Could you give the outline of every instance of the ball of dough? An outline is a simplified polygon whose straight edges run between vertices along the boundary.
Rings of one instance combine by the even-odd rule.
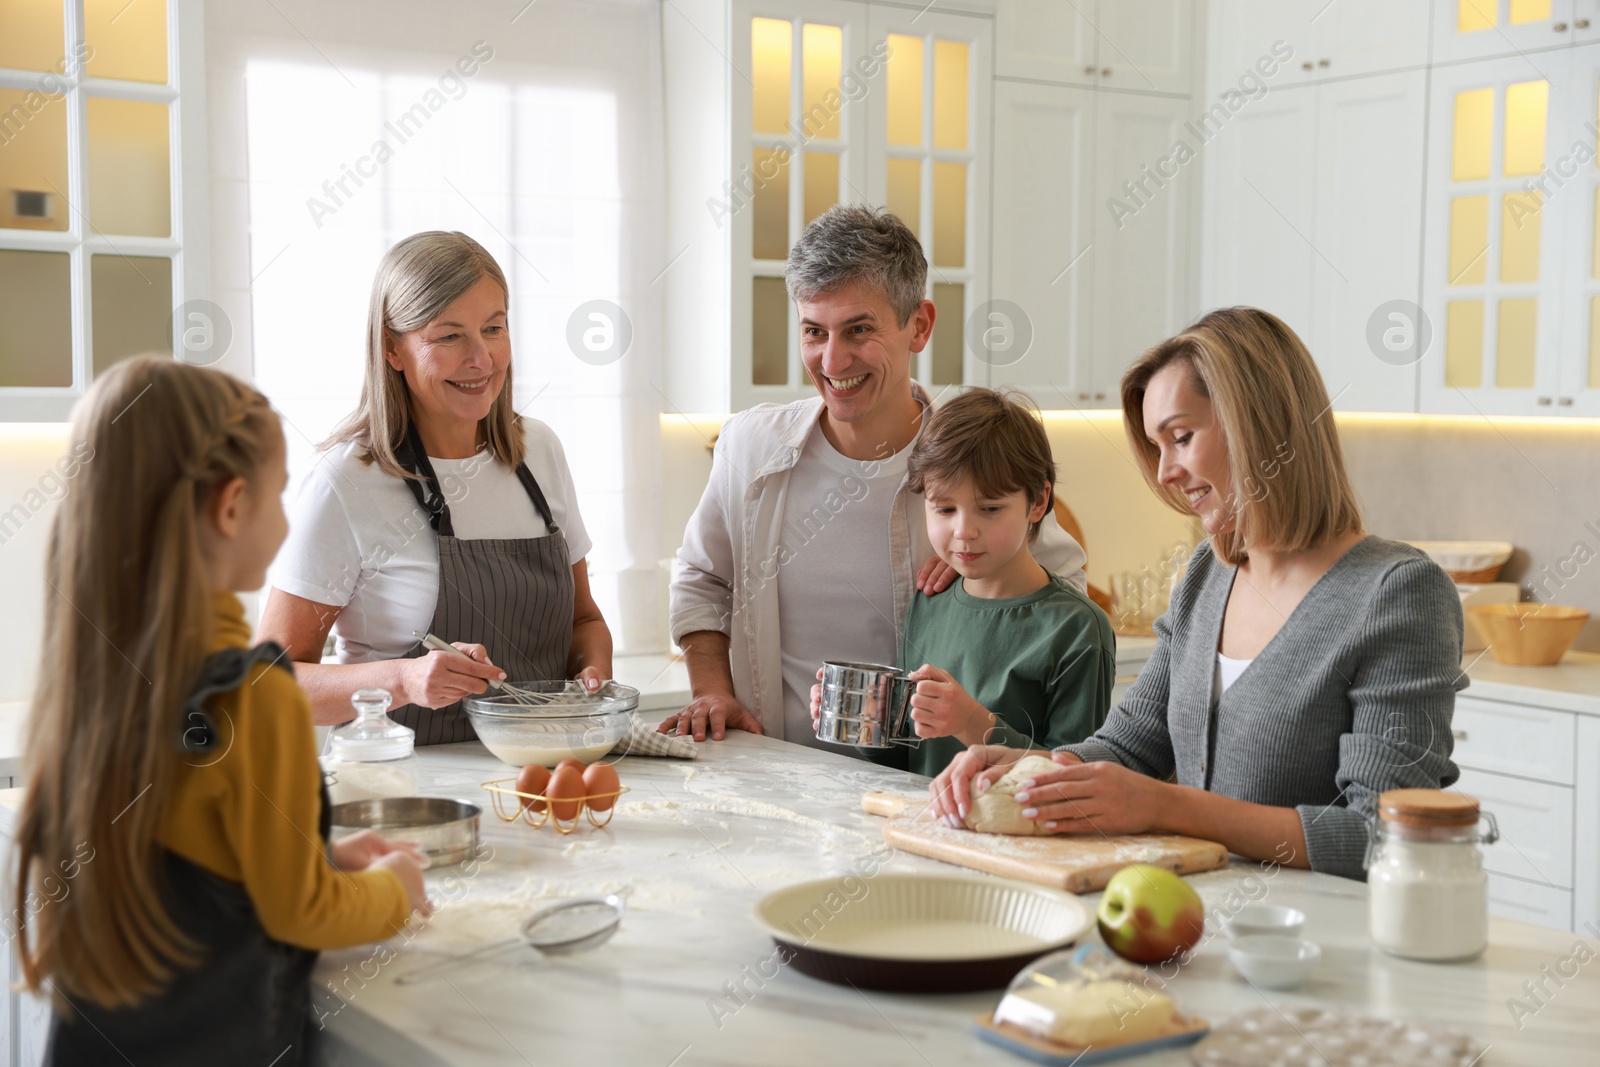
[[[974,793],[965,824],[973,831],[1014,835],[1036,835],[1047,833],[1039,822],[1021,816],[1021,807],[1013,797],[1022,782],[1046,772],[1060,769],[1062,765],[1045,756],[1029,755],[1017,762],[1006,774],[991,785],[986,792]]]

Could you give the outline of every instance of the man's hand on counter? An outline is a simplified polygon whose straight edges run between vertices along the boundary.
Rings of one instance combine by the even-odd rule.
[[[763,734],[762,726],[751,713],[730,694],[712,694],[697,698],[675,715],[670,715],[657,727],[659,733],[674,733],[678,736],[692,735],[695,741],[705,741],[708,730],[712,740],[722,740],[726,730],[743,730],[756,734]]]

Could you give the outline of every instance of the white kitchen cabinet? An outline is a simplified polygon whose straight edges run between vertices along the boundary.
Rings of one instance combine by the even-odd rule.
[[[1039,80],[1068,85],[1094,86],[1098,81],[1097,34],[1093,18],[1096,3],[1064,3],[1060,0],[1000,0],[995,11],[996,35],[995,68],[997,77]]]
[[[1425,74],[1419,70],[1279,89],[1244,104],[1205,146],[1205,210],[1202,225],[1202,306],[1250,305],[1273,312],[1297,332],[1315,357],[1334,407],[1340,411],[1416,411],[1417,367],[1404,353],[1381,359],[1369,342],[1369,325],[1379,308],[1390,301],[1416,302],[1422,219]]]
[[[1079,0],[1070,4],[1059,0],[1000,0],[996,9],[996,74],[1001,77],[1037,80],[1066,85],[1122,89],[1187,96],[1193,94],[1196,68],[1195,41],[1196,0]]]
[[[7,996],[4,1010],[0,1010],[0,1067],[34,1067],[43,1060],[50,1022],[49,1004],[44,998],[30,993],[16,991]],[[17,949],[17,937],[6,937],[4,945],[3,970],[11,990],[18,990],[23,977]],[[0,834],[0,846],[8,856],[13,853],[14,839],[9,833]],[[0,887],[7,901],[14,899],[9,867],[6,880]]]
[[[1576,817],[1574,847],[1574,929],[1585,932],[1591,937],[1600,937],[1600,717],[1577,716],[1576,779],[1574,802]]]
[[[1025,322],[995,321],[990,328],[1009,332],[995,348],[988,374],[989,384],[1016,383],[1027,389],[1042,408],[1074,407],[1078,395],[1092,392],[1093,217],[1100,208],[1094,195],[1096,93],[1090,90],[1001,80],[995,86],[993,241],[993,296],[1020,308]],[[1032,335],[1025,351],[1014,350],[1024,332]]]
[[[1317,254],[1312,236],[1315,228],[1316,87],[1282,89],[1247,104],[1205,146],[1200,162],[1204,168],[1205,206],[1202,223],[1202,307],[1244,305],[1259,307],[1275,314],[1304,338],[1310,339]]]
[[[1454,788],[1479,799],[1482,810],[1495,815],[1502,838],[1484,849],[1484,866],[1490,873],[1490,907],[1495,914],[1581,931],[1585,922],[1600,923],[1600,717],[1535,704],[1538,692],[1531,675],[1525,703],[1465,694],[1458,696],[1451,728],[1455,744],[1453,758],[1462,772]]]
[[[1574,0],[1550,0],[1543,5],[1522,0],[1435,0],[1433,7],[1434,31],[1433,62],[1438,63],[1527,54],[1572,44],[1580,33],[1587,35],[1593,32],[1594,2],[1587,0],[1575,5]]]
[[[1240,82],[1265,61],[1274,72],[1263,80],[1275,88],[1425,66],[1428,58],[1428,4],[1390,0],[1278,0],[1213,0],[1208,49],[1208,98]],[[1275,46],[1280,42],[1291,52],[1286,62]]]
[[[1179,163],[1173,146],[1194,140],[1185,128],[1192,111],[1189,101],[1155,96],[1104,92],[1097,99],[1096,196],[1092,212],[1094,248],[1082,264],[1089,267],[1093,296],[1090,392],[1093,405],[1116,407],[1120,402],[1119,384],[1123,371],[1148,348],[1179,331],[1193,319],[1196,306],[1192,278],[1192,203],[1197,200],[1200,175],[1194,162]]]
[[[1490,910],[1494,914],[1527,922],[1559,929],[1573,929],[1573,892],[1545,885],[1491,872],[1488,876],[1488,889]]]
[[[1097,56],[1099,87],[1190,96],[1194,90],[1196,63],[1194,56],[1196,0],[1101,0],[1097,7]]]
[[[1191,105],[1184,99],[1001,81],[996,90],[996,159],[994,296],[1020,307],[1032,332],[1032,343],[1021,359],[1009,360],[1002,351],[991,358],[989,382],[1025,389],[1044,407],[1116,407],[1121,373],[1144,349],[1180,330],[1194,314],[1191,262],[1191,202],[1199,174],[1172,159],[1172,146],[1182,138]]]
[[[1454,746],[1453,760],[1461,767],[1569,786],[1574,784],[1574,751],[1577,717],[1567,712],[1487,700],[1464,694],[1457,696],[1452,723]]]
[[[1421,246],[1425,102],[1425,72],[1420,70],[1325,83],[1317,88],[1315,258],[1310,346],[1337,411],[1415,412],[1419,376],[1415,360],[1405,352],[1407,323],[1415,326],[1413,311],[1393,311],[1379,315],[1383,330],[1397,329],[1395,351],[1372,344],[1372,321],[1379,308],[1395,300],[1416,304]]]
[[[1479,799],[1482,809],[1495,813],[1501,840],[1484,848],[1484,866],[1489,871],[1565,889],[1573,887],[1573,788],[1463,768],[1456,788]]]

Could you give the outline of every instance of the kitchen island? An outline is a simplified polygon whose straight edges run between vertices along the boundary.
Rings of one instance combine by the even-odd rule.
[[[829,985],[776,965],[773,944],[747,918],[753,901],[777,886],[848,869],[883,849],[880,820],[859,811],[862,791],[921,789],[925,780],[848,758],[735,732],[725,742],[704,744],[696,762],[628,757],[618,764],[627,793],[608,829],[581,828],[569,837],[484,815],[482,861],[428,874],[444,905],[426,930],[383,947],[324,954],[316,975],[325,1037],[322,1062],[406,1064],[762,1065],[852,1062],[883,1064],[1023,1063],[971,1034],[972,1018],[993,1008],[999,993],[912,997]],[[1450,1025],[1490,1043],[1484,1065],[1592,1063],[1600,1003],[1600,961],[1576,964],[1575,943],[1600,952],[1600,931],[1570,934],[1494,917],[1489,952],[1470,964],[1436,965],[1391,958],[1372,948],[1366,932],[1366,886],[1345,879],[1236,861],[1230,868],[1191,878],[1212,912],[1250,900],[1297,906],[1309,915],[1305,935],[1323,946],[1324,959],[1305,987],[1286,994],[1251,987],[1228,964],[1225,937],[1216,929],[1169,989],[1186,1009],[1214,1022],[1262,1006],[1313,1006]],[[524,947],[421,984],[397,985],[394,979],[448,953],[509,936],[520,916],[557,897],[627,891],[631,907],[616,937],[588,955],[543,960]],[[509,772],[476,743],[422,749],[426,793],[485,800],[480,784]],[[898,853],[881,870],[953,872],[957,868]],[[1189,1064],[1186,1050],[1138,1059],[1149,1064]],[[1532,1000],[1524,983],[1549,991]]]

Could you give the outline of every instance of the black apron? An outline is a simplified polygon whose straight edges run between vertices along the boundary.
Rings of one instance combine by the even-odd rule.
[[[566,678],[571,643],[574,611],[574,583],[567,545],[540,487],[525,464],[518,465],[516,475],[549,530],[545,537],[512,539],[457,539],[448,505],[414,424],[395,454],[402,467],[421,477],[404,479],[438,535],[439,583],[436,605],[429,631],[446,641],[481,644],[512,683]],[[436,710],[412,704],[389,711],[391,718],[415,730],[418,746],[476,740],[475,732],[459,702]],[[417,658],[430,650],[419,642],[406,655]]]
[[[134,1007],[110,1009],[74,1000],[65,1014],[52,1014],[43,1063],[48,1067],[142,1064],[203,1067],[234,1063],[293,1067],[304,1062],[310,1037],[310,978],[318,953],[274,940],[265,933],[245,886],[224,879],[168,850],[160,850],[164,860],[163,896],[167,914],[198,948],[200,962],[193,970],[179,971],[164,992]],[[252,649],[223,649],[207,659],[179,726],[179,748],[190,755],[210,752],[218,739],[204,702],[243,683],[255,663],[266,662],[293,672],[282,648],[266,642]],[[321,791],[319,830],[325,849],[330,827],[330,806],[325,787]]]

